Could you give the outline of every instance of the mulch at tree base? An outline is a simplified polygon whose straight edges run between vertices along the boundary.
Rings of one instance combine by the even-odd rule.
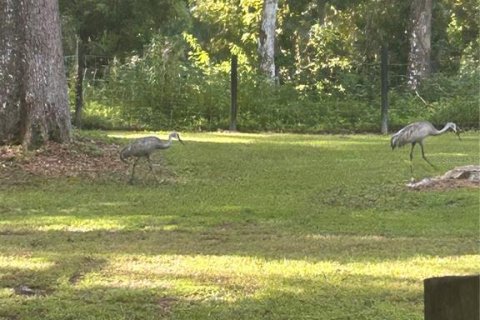
[[[97,178],[103,176],[125,176],[128,165],[120,161],[119,156],[120,146],[114,143],[110,143],[86,138],[77,138],[69,144],[62,144],[54,142],[48,142],[38,150],[32,151],[25,151],[21,146],[0,146],[0,178],[3,184],[9,183],[13,185],[31,177],[72,177]]]

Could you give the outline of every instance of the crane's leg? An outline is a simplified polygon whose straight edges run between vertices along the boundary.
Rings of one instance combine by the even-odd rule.
[[[412,177],[413,175],[413,151],[416,144],[416,142],[413,142],[412,145],[410,153],[410,166]],[[413,180],[413,177],[412,178]]]
[[[136,168],[137,163],[139,160],[139,158],[137,157],[134,162],[132,167],[132,171],[131,176],[129,182],[131,185],[133,182],[135,170],[135,166]]]
[[[158,181],[157,175],[156,177],[154,170],[153,172],[153,167],[150,156],[147,156],[148,166],[149,164],[149,169],[151,173],[154,177],[156,181],[157,183]]]
[[[434,168],[437,168],[425,157],[423,143],[421,142],[419,142],[421,149],[422,156],[425,161],[431,166]]]

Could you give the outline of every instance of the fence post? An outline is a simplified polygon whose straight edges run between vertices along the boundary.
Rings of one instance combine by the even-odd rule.
[[[84,105],[83,88],[84,90],[83,84],[85,76],[85,71],[86,65],[85,58],[85,44],[83,40],[80,36],[77,36],[76,41],[76,66],[75,89],[75,111],[73,119],[73,123],[77,128],[81,128],[82,124],[83,110]]]
[[[425,320],[476,320],[480,319],[479,292],[480,275],[474,275],[470,276],[450,276],[424,279],[424,306]]]
[[[388,44],[383,44],[381,48],[381,134],[388,134],[388,106],[389,108],[388,101]]]
[[[236,55],[232,55],[231,62],[231,110],[230,125],[229,130],[232,131],[237,131],[237,94],[238,78],[237,69],[238,63],[238,59]]]

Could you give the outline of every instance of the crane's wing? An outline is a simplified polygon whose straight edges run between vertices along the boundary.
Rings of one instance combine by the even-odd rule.
[[[411,143],[417,140],[417,134],[420,130],[421,132],[421,127],[423,122],[417,122],[408,125],[400,130],[391,137],[391,145],[392,149],[395,149],[395,147],[401,147],[405,145],[406,144]]]

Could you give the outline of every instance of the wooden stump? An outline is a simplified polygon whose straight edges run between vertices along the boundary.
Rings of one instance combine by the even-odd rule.
[[[424,279],[424,286],[425,320],[480,320],[480,297],[479,293],[480,287],[480,275],[474,275],[472,276],[452,276]]]

